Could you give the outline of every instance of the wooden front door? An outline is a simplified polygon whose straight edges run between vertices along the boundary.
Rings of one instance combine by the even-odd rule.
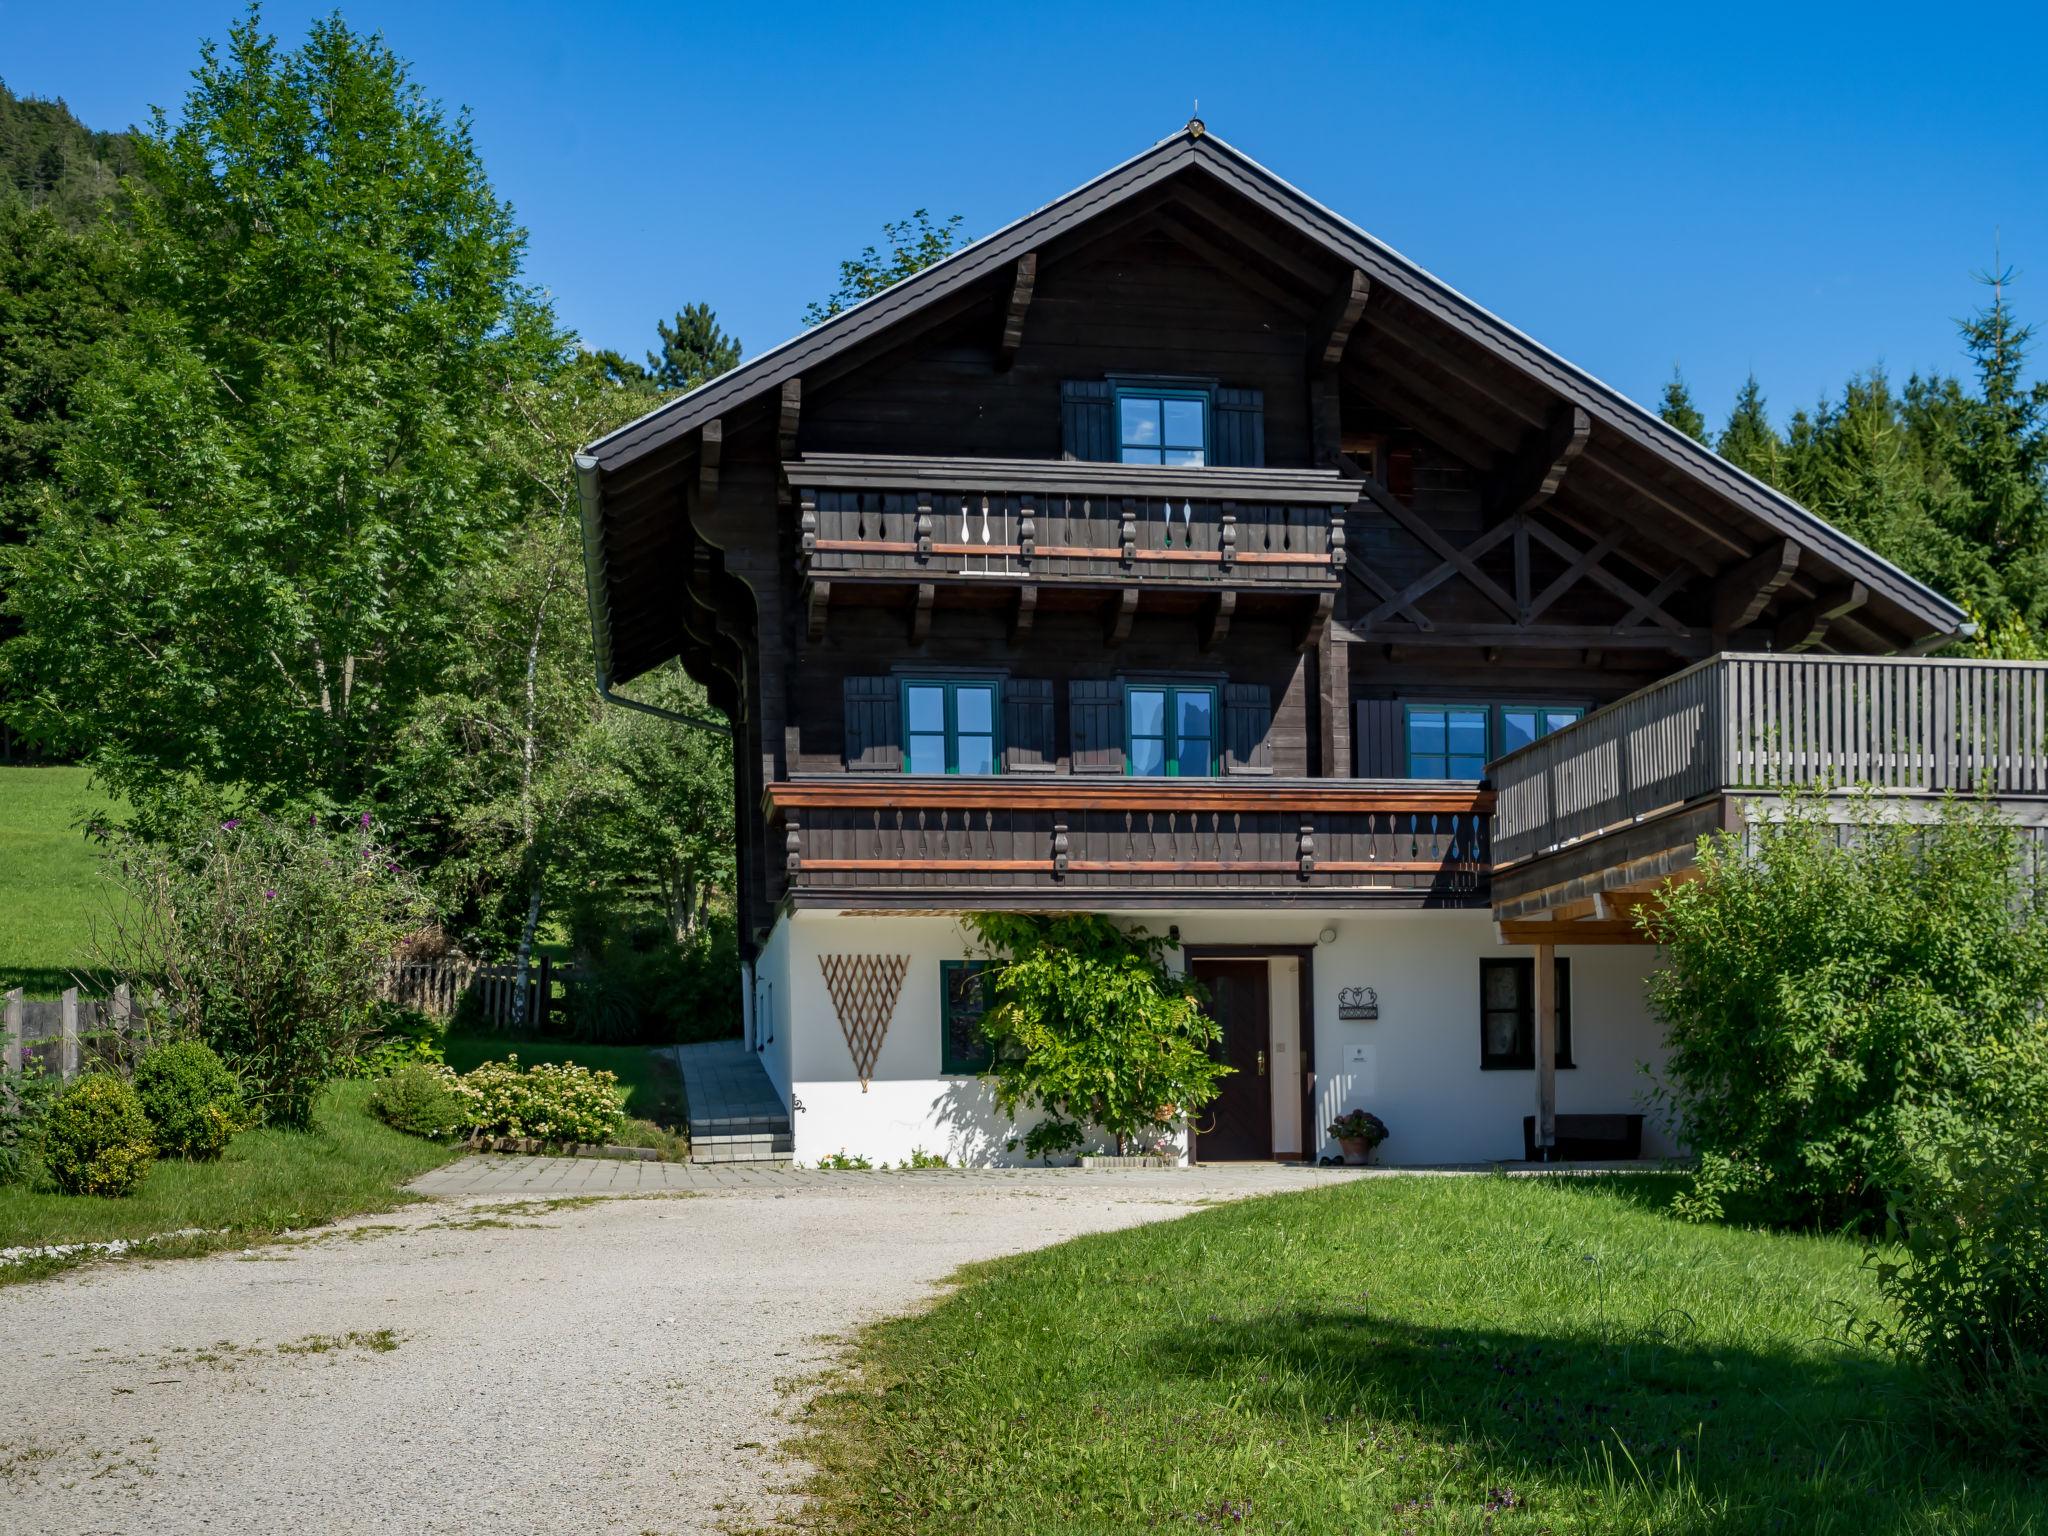
[[[1222,1080],[1220,1095],[1197,1120],[1194,1155],[1204,1161],[1271,1159],[1273,1155],[1268,968],[1266,960],[1194,959],[1193,974],[1209,991],[1208,1012],[1222,1025],[1223,1037],[1213,1053],[1236,1070]]]

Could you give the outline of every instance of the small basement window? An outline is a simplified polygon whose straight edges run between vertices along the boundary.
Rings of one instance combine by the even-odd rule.
[[[1118,388],[1116,400],[1120,463],[1200,466],[1209,462],[1209,398],[1206,391],[1161,389],[1141,386]]]
[[[1127,772],[1130,776],[1207,777],[1215,775],[1216,691],[1211,687],[1127,685],[1125,689],[1127,734],[1126,745]]]
[[[912,774],[987,775],[997,773],[1000,753],[998,684],[991,680],[911,680],[903,683],[902,716],[904,723],[903,770]]]
[[[1534,989],[1534,958],[1481,959],[1481,1066],[1482,1070],[1532,1070],[1535,1064]],[[1556,957],[1557,1029],[1556,1066],[1561,1069],[1575,1066],[1572,1058],[1569,959]]]

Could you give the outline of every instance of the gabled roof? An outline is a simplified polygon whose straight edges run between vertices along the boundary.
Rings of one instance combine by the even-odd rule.
[[[1198,121],[1075,190],[598,440],[580,457],[587,515],[601,516],[604,481],[644,457],[684,440],[706,423],[1008,268],[1020,257],[1181,176],[1203,177],[1266,213],[1341,265],[1355,269],[1566,405],[1582,408],[1594,424],[1593,442],[1621,440],[1654,465],[1683,477],[1748,522],[1747,537],[1789,537],[1844,581],[1863,582],[1897,619],[1927,637],[1953,635],[1966,620],[1962,609],[1784,495],[1737,468],[1619,391],[1551,351],[1212,134]]]

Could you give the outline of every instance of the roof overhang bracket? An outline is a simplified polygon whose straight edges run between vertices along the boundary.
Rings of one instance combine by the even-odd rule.
[[[1771,600],[1796,572],[1802,552],[1796,542],[1788,538],[1773,540],[1748,559],[1726,571],[1715,580],[1710,625],[1717,635],[1732,633],[1755,623]]]
[[[787,475],[787,465],[796,459],[801,409],[802,379],[798,376],[784,381],[780,386],[777,423],[778,439],[778,480],[780,499],[785,506],[794,502],[793,489]]]
[[[1785,616],[1773,630],[1773,650],[1783,653],[1794,653],[1810,649],[1823,641],[1834,621],[1864,606],[1868,600],[1868,590],[1862,582],[1851,582],[1825,592]]]
[[[1583,451],[1590,436],[1591,421],[1587,412],[1576,406],[1560,407],[1544,426],[1531,432],[1511,461],[1495,476],[1488,499],[1497,512],[1510,515],[1529,512],[1554,496],[1571,466]]]
[[[1308,363],[1311,373],[1327,373],[1336,369],[1342,360],[1349,340],[1363,314],[1371,292],[1371,281],[1362,270],[1353,268],[1341,289],[1330,298],[1317,317],[1309,332]]]
[[[1000,371],[1012,367],[1023,338],[1025,320],[1034,292],[1038,263],[1038,253],[1033,249],[1022,254],[1014,264],[1011,290],[998,349],[997,365]]]

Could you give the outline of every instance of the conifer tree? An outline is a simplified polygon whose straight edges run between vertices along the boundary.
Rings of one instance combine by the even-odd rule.
[[[1769,419],[1766,400],[1753,371],[1738,392],[1734,405],[1715,445],[1720,456],[1774,488],[1781,488],[1784,469],[1784,442]]]
[[[1659,414],[1665,421],[1699,442],[1707,443],[1705,418],[1697,408],[1680,369],[1675,365],[1672,376],[1664,387],[1659,406]]]
[[[657,321],[660,350],[648,353],[648,368],[657,387],[669,391],[688,391],[737,366],[743,353],[739,341],[721,330],[711,306],[700,303],[687,306],[676,314],[673,322]]]

